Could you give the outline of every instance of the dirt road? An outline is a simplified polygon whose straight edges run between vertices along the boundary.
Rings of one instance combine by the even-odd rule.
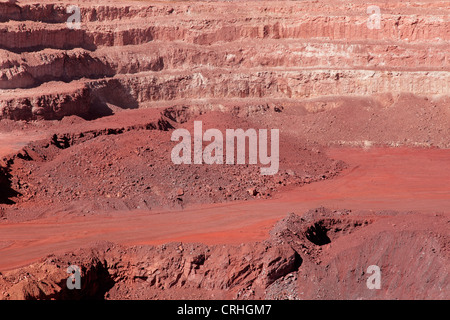
[[[336,178],[292,189],[269,200],[241,201],[231,203],[196,206],[176,211],[151,211],[137,210],[129,212],[110,212],[93,216],[77,217],[72,218],[66,215],[19,223],[0,223],[0,270],[12,269],[40,259],[48,254],[69,251],[99,240],[108,240],[123,244],[160,244],[173,241],[200,242],[211,244],[251,242],[266,239],[269,230],[277,220],[284,217],[290,212],[301,213],[308,209],[324,205],[333,209],[344,208],[352,209],[418,211],[426,213],[442,212],[444,208],[450,208],[450,151],[439,149],[408,149],[404,148],[390,149],[379,148],[367,150],[361,149],[330,149],[328,152],[331,157],[346,161],[350,167]]]

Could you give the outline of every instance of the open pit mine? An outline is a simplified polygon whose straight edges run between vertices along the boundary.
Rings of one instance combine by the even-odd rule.
[[[317,299],[450,299],[450,2],[435,0],[405,1],[320,0],[290,1],[231,1],[26,0],[12,1],[0,0],[0,300],[47,299],[212,299],[302,300]]]

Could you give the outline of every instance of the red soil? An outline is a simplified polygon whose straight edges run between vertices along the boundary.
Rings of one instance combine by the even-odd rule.
[[[0,270],[11,269],[31,262],[51,252],[61,252],[80,247],[96,240],[106,240],[126,244],[160,244],[172,241],[201,242],[212,244],[230,243],[237,244],[243,242],[264,240],[275,221],[284,217],[290,212],[302,213],[310,208],[324,206],[337,209],[344,208],[367,210],[395,210],[450,214],[444,209],[450,207],[450,154],[449,150],[431,149],[401,149],[375,148],[370,150],[352,149],[332,149],[328,152],[335,158],[346,161],[350,167],[334,179],[315,183],[287,191],[275,199],[207,205],[185,209],[181,211],[147,211],[139,210],[123,212],[117,211],[99,212],[95,216],[73,217],[61,211],[58,216],[20,223],[0,223],[0,241],[5,244],[1,250]],[[414,217],[420,221],[420,213]]]

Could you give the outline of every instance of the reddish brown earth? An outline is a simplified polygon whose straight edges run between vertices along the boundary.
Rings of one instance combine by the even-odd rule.
[[[75,1],[82,11],[82,29],[68,30],[65,2],[23,0],[15,4],[0,2],[0,224],[0,299],[449,299],[450,198],[449,1],[395,2],[370,3],[382,7],[381,30],[367,29],[366,1],[210,1],[206,2],[132,1]],[[280,170],[273,176],[260,176],[260,165],[174,165],[170,159],[172,130],[186,127],[192,134],[194,121],[201,121],[206,128],[280,129]],[[82,290],[68,290],[66,267],[72,264],[82,267]],[[369,290],[366,285],[369,265],[378,265],[382,270],[381,290]]]

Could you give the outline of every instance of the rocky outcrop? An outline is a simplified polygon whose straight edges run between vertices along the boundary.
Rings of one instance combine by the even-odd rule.
[[[162,299],[317,299],[427,299],[445,299],[448,295],[448,251],[450,243],[442,228],[436,228],[433,232],[425,231],[427,227],[441,223],[445,220],[445,215],[423,216],[419,222],[416,216],[391,212],[368,213],[345,211],[333,211],[319,207],[299,217],[293,213],[276,225],[267,241],[253,244],[211,246],[177,242],[156,246],[140,246],[126,247],[104,242],[61,255],[52,255],[28,266],[0,274],[0,289],[3,293],[3,299],[147,299],[155,297]],[[382,271],[381,289],[371,291],[366,285],[367,276],[366,272],[369,265],[378,265]],[[81,270],[81,290],[68,290],[66,283],[68,276],[67,267],[71,265],[78,265]],[[399,232],[391,232],[392,225],[396,225]],[[364,242],[359,241],[360,236],[365,238]]]
[[[25,92],[13,92],[2,96],[3,100],[0,103],[1,117],[15,120],[32,119],[40,118],[45,119],[60,119],[65,116],[72,115],[87,115],[90,109],[91,100],[90,89],[82,82],[77,84],[73,83],[63,85],[59,84],[55,87],[54,83],[49,82],[38,88],[41,93],[30,96]]]

